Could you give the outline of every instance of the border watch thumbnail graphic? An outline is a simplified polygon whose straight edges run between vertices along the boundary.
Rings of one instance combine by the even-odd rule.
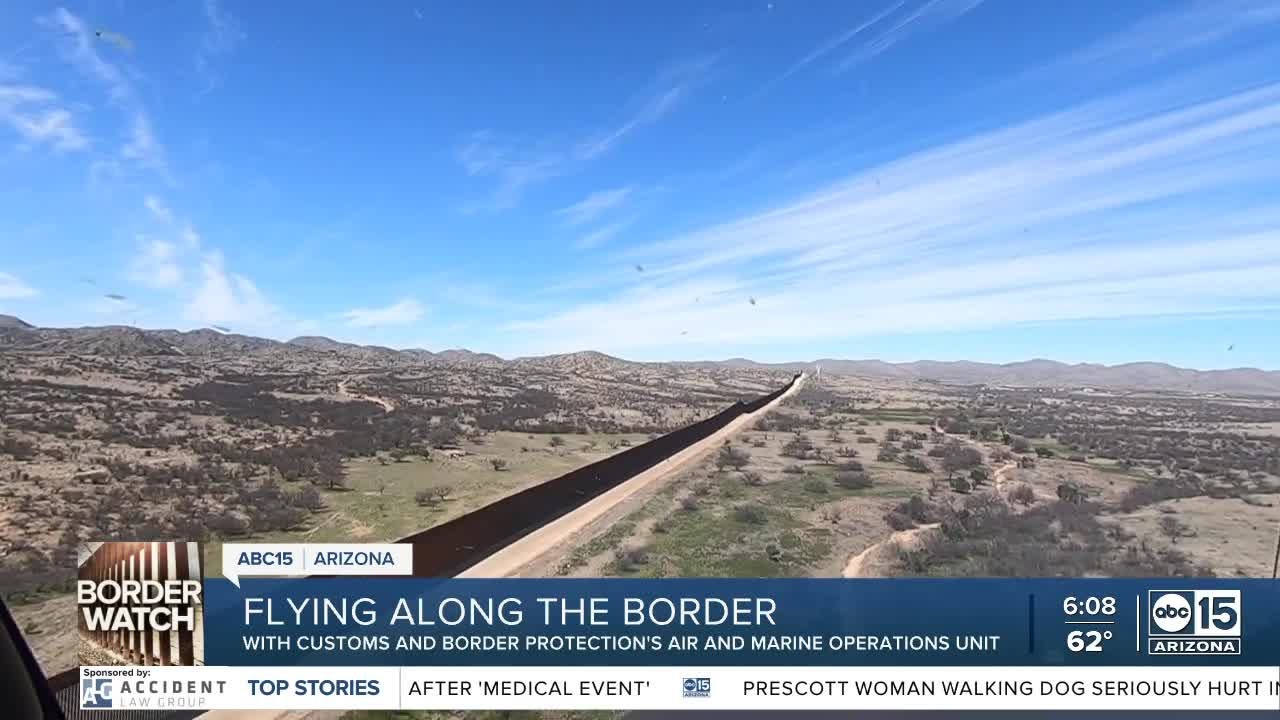
[[[1154,655],[1241,655],[1242,617],[1242,600],[1240,590],[1217,589],[1213,590],[1148,590],[1148,653]]]

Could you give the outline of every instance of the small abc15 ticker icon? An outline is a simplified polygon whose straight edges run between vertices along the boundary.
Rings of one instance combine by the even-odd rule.
[[[1241,653],[1242,617],[1241,591],[1221,589],[1217,590],[1148,590],[1148,654],[1179,655],[1237,655]]]

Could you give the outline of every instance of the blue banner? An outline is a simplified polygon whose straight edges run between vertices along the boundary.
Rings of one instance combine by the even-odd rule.
[[[924,579],[865,580],[819,579],[506,579],[496,580],[376,578],[266,580],[245,578],[239,588],[220,578],[205,582],[205,656],[207,665],[260,666],[419,666],[703,665],[708,666],[931,666],[1280,665],[1280,583],[1270,580],[1094,579]]]

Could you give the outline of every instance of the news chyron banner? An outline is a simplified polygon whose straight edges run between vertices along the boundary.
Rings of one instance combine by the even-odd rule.
[[[357,710],[904,709],[1005,710],[1280,710],[1280,581],[1240,579],[440,579],[412,577],[414,545],[223,545],[218,558],[201,557],[199,544],[175,543],[101,543],[81,561],[77,621],[82,645],[81,706],[87,709]]]

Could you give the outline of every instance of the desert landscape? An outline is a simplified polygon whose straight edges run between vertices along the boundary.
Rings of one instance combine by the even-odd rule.
[[[124,328],[38,329],[9,317],[0,331],[0,585],[49,674],[75,665],[75,641],[59,631],[73,612],[69,594],[78,543],[102,539],[187,539],[207,542],[208,574],[217,574],[222,541],[384,541],[398,539],[783,386],[800,370],[806,380],[772,407],[717,436],[713,448],[664,467],[503,573],[524,576],[1271,576],[1280,527],[1280,396],[1182,388],[1237,381],[1172,372],[1174,388],[1152,389],[1150,382],[1070,384],[1010,380],[1009,366],[987,366],[988,381],[923,377],[921,366],[878,373],[867,363],[636,363],[592,352],[508,360],[469,351],[400,351],[304,337],[285,343],[207,330],[184,332]],[[1275,373],[1249,374],[1265,386]]]

